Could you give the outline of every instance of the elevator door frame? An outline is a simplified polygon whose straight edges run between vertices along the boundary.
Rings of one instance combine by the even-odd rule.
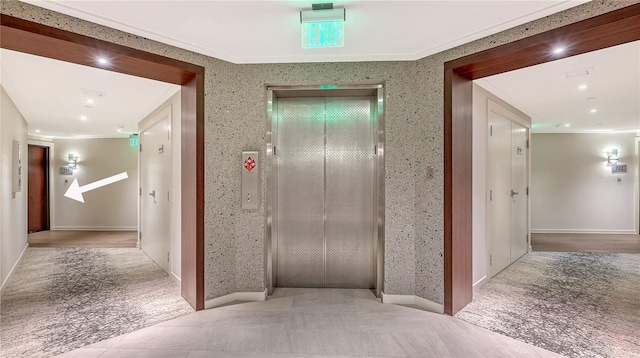
[[[274,238],[272,233],[274,222],[274,208],[277,204],[274,194],[274,171],[273,134],[274,108],[278,98],[331,97],[372,97],[377,102],[377,116],[376,141],[374,203],[375,220],[374,237],[374,260],[375,284],[374,291],[377,297],[381,297],[384,286],[384,243],[385,185],[384,148],[385,136],[384,89],[382,85],[356,85],[352,86],[340,85],[322,86],[277,86],[267,88],[267,116],[265,172],[266,180],[266,191],[265,257],[265,270],[268,293],[272,294],[275,289],[275,285],[277,274],[277,242]]]

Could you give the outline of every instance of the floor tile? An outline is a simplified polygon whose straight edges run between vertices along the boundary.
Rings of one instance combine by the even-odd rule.
[[[284,334],[276,344],[275,347],[276,352],[288,353],[305,354],[336,355],[364,355],[365,353],[361,336],[358,332],[344,332],[316,330],[286,330]]]
[[[356,313],[346,312],[337,313],[333,312],[291,312],[286,328],[292,330],[302,330],[306,329],[319,330],[348,331],[356,331],[358,328],[358,319]]]
[[[95,350],[88,353],[102,352],[100,358],[123,356],[153,357],[157,356],[198,358],[205,357],[252,358],[369,357],[381,358],[400,357],[530,357],[541,358],[558,356],[549,352],[497,334],[449,316],[395,305],[380,303],[367,292],[354,290],[287,289],[281,291],[280,296],[261,302],[241,303],[199,312],[88,347]]]
[[[109,349],[103,354],[98,358],[124,358],[122,357],[131,358],[184,358],[188,356],[190,352],[189,350],[170,350],[148,349]]]
[[[76,350],[65,353],[57,356],[63,358],[96,358],[100,356],[107,351],[107,348],[81,348]]]

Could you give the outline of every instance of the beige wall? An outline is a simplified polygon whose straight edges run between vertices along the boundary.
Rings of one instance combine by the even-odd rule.
[[[54,178],[54,190],[52,194],[55,204],[55,230],[137,230],[138,216],[138,169],[137,165],[138,147],[129,147],[129,138],[120,139],[54,139],[56,157],[51,158],[55,169]],[[123,172],[128,173],[128,179],[121,181],[84,193],[85,204],[66,197],[63,195],[74,179],[78,179],[78,184],[82,186]],[[67,165],[67,157],[70,152],[79,156],[78,169],[74,171],[73,175],[60,175],[59,167]]]
[[[285,85],[335,83],[384,83],[386,94],[386,126],[385,289],[386,294],[415,295],[442,305],[444,299],[443,236],[444,225],[443,174],[444,62],[630,5],[639,1],[602,1],[586,3],[573,8],[416,61],[394,62],[332,63],[237,65],[60,14],[20,2],[2,0],[3,13],[150,52],[200,65],[205,68],[205,244],[205,300],[211,299],[235,292],[263,292],[265,287],[264,205],[258,211],[241,211],[240,206],[240,154],[242,150],[259,149],[264,158],[265,112],[265,87],[269,84]],[[436,167],[436,176],[431,179],[426,176],[428,166]]]
[[[4,89],[0,85],[0,146],[1,150],[0,165],[0,283],[3,288],[27,246],[27,201],[28,197],[27,186],[27,170],[28,166],[27,157],[27,123],[22,115]],[[14,171],[12,160],[13,140],[18,140],[22,147],[22,191],[14,193],[12,187],[12,178]]]
[[[635,229],[637,217],[636,204],[637,174],[635,148],[635,133],[608,133],[606,134],[533,134],[531,147],[532,165],[531,199],[532,205],[532,232],[605,233],[637,233]],[[612,174],[611,167],[606,165],[606,154],[612,147],[619,150],[620,164],[627,164],[628,169],[627,173]]]

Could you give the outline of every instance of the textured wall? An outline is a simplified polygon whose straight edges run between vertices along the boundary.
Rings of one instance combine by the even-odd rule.
[[[413,294],[443,304],[443,177],[441,168],[443,163],[443,63],[449,60],[600,14],[638,2],[604,1],[592,2],[415,62],[235,65],[25,4],[12,1],[2,1],[3,13],[204,66],[206,71],[205,98],[205,148],[206,176],[205,239],[206,255],[205,280],[206,300],[237,291],[259,291],[264,289],[264,206],[258,212],[244,212],[239,209],[240,151],[244,149],[260,149],[264,157],[265,84],[362,83],[384,82],[387,91],[386,190],[385,292],[389,294]],[[436,168],[436,178],[427,181],[426,168],[431,165]]]

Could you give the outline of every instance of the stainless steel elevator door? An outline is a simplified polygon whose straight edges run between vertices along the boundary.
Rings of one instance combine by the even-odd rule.
[[[374,209],[375,183],[375,129],[377,124],[373,98],[339,98],[288,98],[278,99],[276,112],[275,157],[276,211],[275,220],[277,251],[276,286],[285,287],[333,287],[372,288],[375,282],[374,249],[375,231]]]

